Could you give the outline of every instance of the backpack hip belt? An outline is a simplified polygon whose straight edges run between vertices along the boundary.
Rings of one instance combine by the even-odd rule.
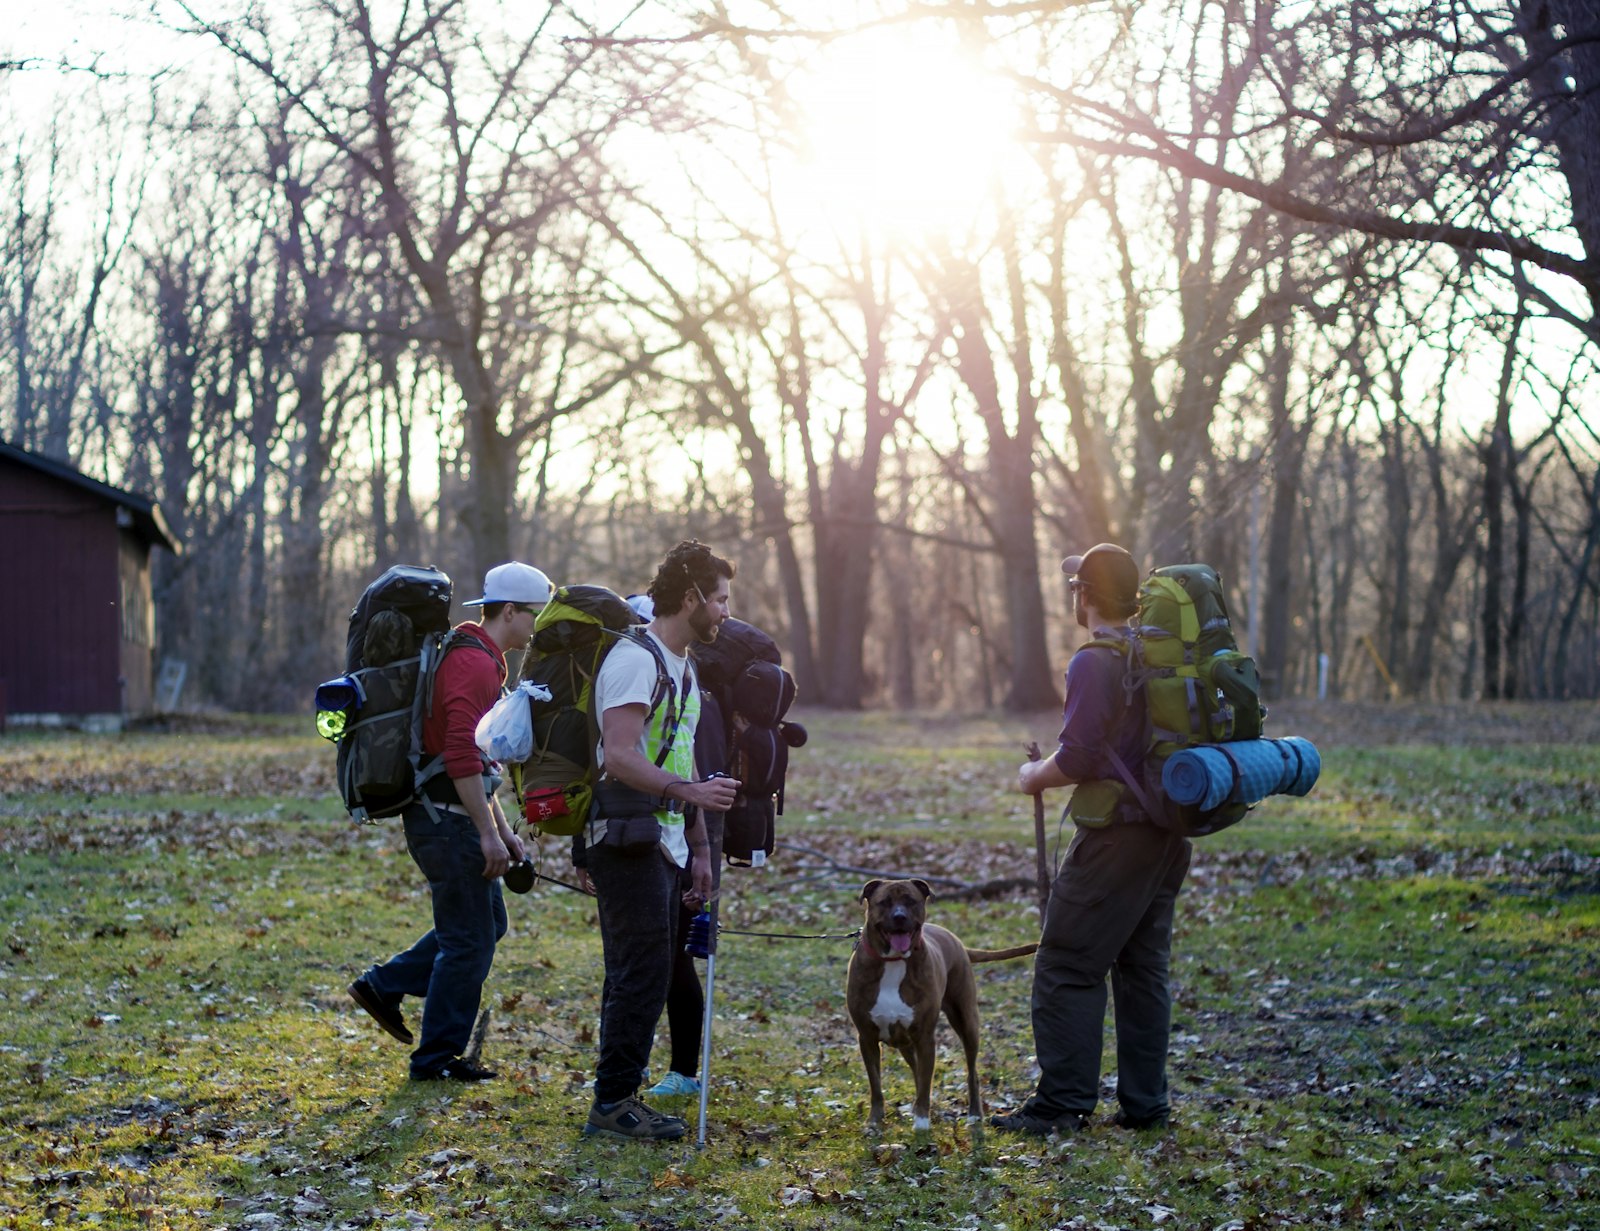
[[[615,780],[602,779],[595,787],[594,796],[595,817],[602,818],[644,815],[662,811],[681,815],[686,807],[682,801],[654,795],[628,786]]]

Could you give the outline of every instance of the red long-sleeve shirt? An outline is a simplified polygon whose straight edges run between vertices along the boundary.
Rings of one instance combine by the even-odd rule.
[[[443,752],[445,772],[449,778],[476,777],[483,772],[486,764],[473,739],[477,722],[498,700],[508,672],[503,654],[484,629],[476,622],[464,622],[455,631],[470,635],[488,651],[487,655],[472,645],[459,645],[444,657],[436,675],[431,710],[423,722],[423,752],[429,759]]]

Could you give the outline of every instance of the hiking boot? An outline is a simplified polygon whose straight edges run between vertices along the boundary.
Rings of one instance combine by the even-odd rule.
[[[1143,1117],[1133,1117],[1124,1110],[1119,1110],[1112,1118],[1112,1123],[1119,1127],[1136,1131],[1140,1131],[1166,1128],[1168,1124],[1168,1113],[1160,1113]]]
[[[627,1139],[646,1140],[673,1140],[683,1137],[687,1130],[686,1122],[680,1118],[665,1115],[650,1108],[636,1097],[619,1101],[604,1111],[598,1102],[592,1107],[583,1130],[585,1136],[601,1134]]]
[[[464,1082],[480,1082],[498,1077],[498,1072],[483,1067],[462,1058],[455,1058],[436,1068],[423,1072],[413,1072],[411,1076],[413,1080],[444,1080]]]
[[[989,1122],[992,1127],[1044,1137],[1054,1134],[1066,1137],[1087,1127],[1087,1117],[1076,1113],[1067,1113],[1052,1119],[1037,1113],[1025,1106],[1010,1113],[993,1115]]]
[[[397,1004],[386,1001],[376,993],[364,975],[350,985],[348,991],[353,1000],[386,1032],[399,1041],[408,1045],[414,1042],[413,1034],[406,1024]]]
[[[646,1091],[648,1095],[659,1097],[675,1097],[698,1096],[701,1092],[701,1085],[696,1078],[683,1075],[675,1071],[670,1071],[661,1081]]]

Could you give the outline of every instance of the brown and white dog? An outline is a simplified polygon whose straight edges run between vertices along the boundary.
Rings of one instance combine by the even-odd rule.
[[[912,1069],[915,1081],[914,1128],[920,1132],[931,1128],[930,1101],[935,1059],[935,1032],[941,1008],[962,1044],[966,1059],[969,1117],[981,1117],[983,1109],[976,1071],[980,1032],[976,983],[971,964],[1027,956],[1037,950],[1037,943],[996,951],[970,950],[949,930],[925,922],[925,902],[933,893],[925,880],[870,880],[860,892],[865,905],[865,922],[847,973],[847,1006],[857,1032],[870,1090],[869,1131],[881,1126],[884,1110],[881,1074],[881,1045],[886,1043],[898,1049]]]

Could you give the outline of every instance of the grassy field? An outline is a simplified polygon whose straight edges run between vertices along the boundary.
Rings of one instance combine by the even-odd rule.
[[[978,948],[1022,943],[1038,932],[1033,892],[962,898],[961,887],[1033,874],[1031,807],[1007,789],[1026,738],[1050,744],[1056,721],[805,713],[813,741],[794,758],[782,849],[767,869],[726,874],[706,1148],[582,1140],[597,1011],[599,948],[591,901],[553,884],[508,900],[513,920],[485,994],[493,1019],[484,1054],[504,1079],[467,1089],[407,1082],[405,1048],[374,1028],[343,991],[362,967],[410,942],[425,925],[428,900],[394,823],[356,829],[331,798],[331,753],[302,719],[215,721],[117,737],[9,734],[0,752],[0,1227],[277,1228],[926,1227],[949,1228],[1596,1228],[1600,1216],[1600,719],[1592,707],[1304,708],[1274,715],[1274,732],[1308,734],[1324,752],[1324,778],[1308,799],[1272,799],[1235,829],[1198,843],[1175,944],[1174,1128],[1133,1135],[1100,1120],[1082,1136],[1044,1143],[965,1124],[959,1053],[943,1032],[932,1134],[912,1133],[910,1074],[896,1056],[885,1061],[891,1118],[881,1138],[865,1137],[866,1089],[841,993],[859,887],[869,872],[929,876],[945,891],[931,914]],[[984,1089],[991,1108],[1011,1106],[1032,1088],[1027,961],[981,966]],[[565,877],[563,852],[550,843],[544,870]],[[787,932],[825,939],[767,939],[734,932]]]

